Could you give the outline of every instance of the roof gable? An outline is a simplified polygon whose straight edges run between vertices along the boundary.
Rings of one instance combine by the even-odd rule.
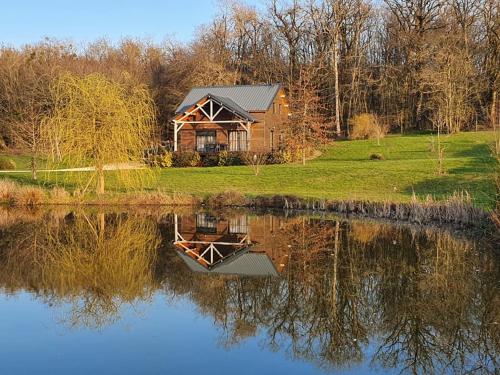
[[[210,116],[207,112],[202,109],[210,101],[219,105],[226,110],[234,114],[243,120],[254,122],[257,120],[253,116],[242,108],[236,103],[232,100],[228,98],[215,95],[209,93],[191,105],[185,107],[184,112],[178,112],[175,118],[177,121],[199,110],[206,114]]]
[[[192,88],[177,109],[175,113],[183,113],[190,107],[209,94],[213,97],[219,97],[228,99],[247,112],[263,112],[268,110],[281,87],[280,83],[273,85],[248,85],[226,86],[214,86],[198,87]]]

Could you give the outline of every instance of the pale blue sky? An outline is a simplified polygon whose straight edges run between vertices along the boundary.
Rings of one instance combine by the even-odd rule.
[[[59,0],[0,0],[0,44],[18,47],[24,44],[38,41],[45,37],[49,37],[65,40],[70,40],[76,44],[91,41],[103,37],[116,41],[124,37],[133,37],[150,39],[159,43],[167,37],[173,37],[179,41],[186,42],[192,39],[198,26],[209,21],[217,11],[217,0]]]

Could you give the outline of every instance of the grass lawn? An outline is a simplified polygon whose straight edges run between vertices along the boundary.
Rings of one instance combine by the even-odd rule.
[[[469,191],[476,205],[489,209],[494,208],[496,196],[494,178],[497,162],[491,155],[490,146],[493,142],[493,132],[460,133],[458,135],[442,136],[442,143],[445,148],[445,175],[438,177],[436,156],[430,152],[430,135],[389,136],[383,139],[380,146],[373,140],[335,142],[326,148],[321,156],[303,166],[298,164],[265,166],[259,176],[254,176],[251,169],[245,166],[200,168],[174,168],[161,170],[157,181],[150,188],[160,188],[168,192],[183,192],[201,195],[229,190],[236,190],[249,195],[287,194],[315,198],[406,201],[410,200],[413,192],[422,198],[429,195],[441,200],[457,191]],[[53,184],[59,176],[53,173],[48,176],[42,176],[42,183]],[[8,174],[9,177],[25,183],[29,183],[29,175]],[[386,160],[369,160],[371,153],[381,153]]]

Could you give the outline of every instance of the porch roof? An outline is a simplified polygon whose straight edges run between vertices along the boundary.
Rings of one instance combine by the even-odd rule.
[[[213,267],[209,269],[205,267],[187,255],[179,251],[177,253],[179,254],[191,271],[201,273],[210,273],[247,276],[278,276],[278,273],[271,260],[267,254],[253,252],[252,253],[248,247],[238,253],[217,264]]]
[[[257,120],[253,117],[253,116],[232,100],[230,98],[218,96],[213,94],[209,93],[206,97],[214,100],[227,109],[233,112],[243,118],[247,120],[253,122]]]

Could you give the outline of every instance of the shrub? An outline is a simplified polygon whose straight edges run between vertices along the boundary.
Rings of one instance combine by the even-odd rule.
[[[370,155],[370,159],[373,160],[383,160],[385,159],[383,155],[379,153],[374,153]]]
[[[201,157],[199,153],[197,152],[178,152],[173,155],[173,166],[178,167],[193,167],[200,166],[201,164]]]
[[[352,129],[349,136],[353,139],[379,139],[384,137],[387,132],[387,127],[382,124],[381,123],[376,115],[367,113],[357,115],[349,121]]]
[[[229,162],[230,158],[228,151],[224,150],[224,151],[219,152],[218,157],[218,166],[227,166]]]
[[[248,204],[248,200],[242,193],[235,191],[227,191],[223,192],[210,196],[205,203],[209,206],[213,207],[236,206],[244,206]]]
[[[239,165],[243,165],[245,164],[244,157],[244,153],[240,152],[230,152],[228,156],[228,161],[226,165],[235,166]]]
[[[288,150],[280,150],[282,151],[275,152],[270,155],[269,159],[269,163],[274,164],[287,164],[292,162],[293,161],[292,157],[292,153]]]
[[[201,164],[201,157],[199,153],[198,152],[194,152],[191,160],[190,165],[192,167],[200,166]]]
[[[0,170],[12,170],[16,169],[16,163],[11,159],[7,157],[1,156],[0,157]]]
[[[202,163],[203,166],[211,167],[219,165],[219,159],[218,155],[208,155],[203,158]]]
[[[150,166],[154,167],[167,168],[172,167],[173,163],[173,156],[171,152],[167,151],[163,148],[160,148],[157,153],[148,153],[145,157],[145,163]]]
[[[173,163],[173,156],[171,152],[165,152],[165,153],[156,157],[156,165],[161,168],[168,168],[172,167]]]

